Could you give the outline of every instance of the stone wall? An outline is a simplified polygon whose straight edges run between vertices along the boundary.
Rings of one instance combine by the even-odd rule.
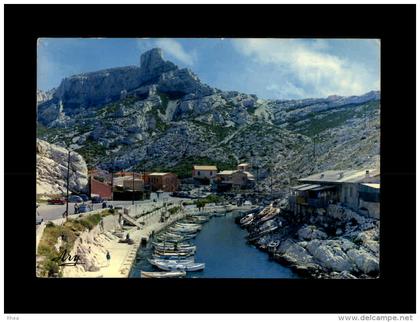
[[[360,200],[359,208],[366,208],[368,212],[367,215],[368,215],[376,219],[380,219],[380,203],[378,202],[368,202],[361,199]]]

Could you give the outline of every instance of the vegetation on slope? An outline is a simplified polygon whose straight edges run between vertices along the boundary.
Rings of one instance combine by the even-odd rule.
[[[308,113],[308,119],[304,123],[292,122],[287,126],[287,129],[297,132],[310,137],[313,137],[328,129],[340,126],[350,119],[364,116],[369,113],[373,112],[379,108],[379,101],[371,101],[367,103],[356,107],[354,104],[343,106],[334,110],[322,113]]]
[[[61,276],[60,268],[60,264],[62,264],[62,259],[61,257],[64,252],[73,256],[76,254],[71,254],[75,242],[78,236],[84,231],[93,229],[101,220],[105,216],[109,215],[111,211],[107,210],[101,213],[93,214],[76,219],[70,219],[62,225],[56,225],[51,222],[47,223],[38,246],[38,255],[43,257],[41,264],[40,277]],[[58,251],[55,246],[60,238],[64,238]]]

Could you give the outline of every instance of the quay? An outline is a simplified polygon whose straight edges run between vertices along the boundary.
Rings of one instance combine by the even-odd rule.
[[[188,206],[184,208],[181,200],[180,204],[174,203],[166,207],[163,202],[158,202],[154,204],[142,205],[141,204],[129,206],[121,209],[117,209],[113,215],[109,215],[103,218],[103,223],[102,227],[96,227],[90,231],[82,234],[75,243],[74,252],[83,254],[85,258],[95,263],[99,263],[94,271],[79,266],[66,266],[63,270],[63,277],[80,277],[125,278],[129,276],[131,269],[135,263],[136,255],[140,247],[142,240],[148,241],[151,235],[157,233],[171,225],[177,221],[185,218],[188,214],[203,213],[230,212],[236,210],[249,210],[249,207],[245,206],[240,207],[231,205],[213,205],[209,204],[200,209],[194,206]],[[37,228],[37,249],[46,225],[47,224],[43,223]],[[128,233],[132,243],[121,243],[119,240],[124,238]],[[82,217],[87,216],[104,211],[104,208],[83,214]],[[62,225],[66,219],[57,219],[50,221],[57,225]],[[121,218],[135,226],[121,226]],[[68,218],[73,219],[80,218],[80,215],[73,215]],[[108,251],[111,257],[108,262],[105,255]]]

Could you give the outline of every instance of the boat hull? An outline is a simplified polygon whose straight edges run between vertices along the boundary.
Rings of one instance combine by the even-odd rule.
[[[143,278],[179,278],[187,276],[185,271],[181,271],[161,272],[151,272],[141,271],[140,276]]]

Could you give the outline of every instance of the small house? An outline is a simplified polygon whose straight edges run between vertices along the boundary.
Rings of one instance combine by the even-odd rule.
[[[166,172],[155,172],[148,174],[146,177],[146,183],[150,185],[151,190],[154,191],[161,190],[165,192],[172,192],[177,191],[179,186],[179,182],[177,177],[175,174]]]
[[[378,169],[370,169],[368,170],[335,170],[327,171],[309,176],[298,180],[300,184],[291,188],[291,193],[289,198],[289,202],[295,213],[305,212],[308,208],[327,208],[329,204],[340,204],[360,213],[379,218],[379,205],[380,173]]]
[[[252,182],[254,179],[253,175],[249,173],[243,171],[233,170],[225,170],[218,173],[217,172],[216,181],[217,183],[224,186],[228,186],[231,188],[245,188],[249,186],[250,182]]]
[[[217,173],[217,167],[213,165],[194,165],[193,168],[192,173],[192,177],[195,179],[207,179],[209,180],[215,177]]]
[[[242,164],[238,164],[237,169],[239,171],[249,171],[250,166],[249,163],[240,163]]]

